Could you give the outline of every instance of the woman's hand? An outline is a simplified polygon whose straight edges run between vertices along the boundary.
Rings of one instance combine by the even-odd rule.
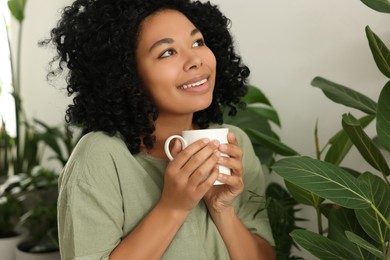
[[[237,141],[233,133],[229,132],[228,136],[228,140],[229,144],[222,144],[218,147],[220,152],[228,155],[230,157],[219,156],[218,164],[225,166],[231,169],[231,176],[223,174],[222,173],[218,175],[218,180],[224,183],[224,185],[216,185],[209,190],[205,195],[204,199],[209,210],[211,214],[219,214],[223,212],[232,208],[232,203],[235,198],[242,192],[244,187],[243,180],[243,174],[242,157],[243,153],[241,149],[238,145]]]
[[[213,185],[219,174],[217,167],[219,142],[206,139],[202,139],[190,145],[181,151],[180,141],[176,140],[173,147],[172,152],[174,159],[168,164],[164,178],[164,185],[160,202],[164,206],[177,211],[189,213],[199,202],[205,194]]]

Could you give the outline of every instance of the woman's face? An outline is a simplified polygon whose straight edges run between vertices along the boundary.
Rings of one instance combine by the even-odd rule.
[[[143,83],[144,87],[158,109],[160,116],[164,114],[169,115],[182,115],[192,113],[207,108],[211,103],[215,80],[216,62],[215,57],[211,50],[205,45],[202,33],[181,13],[173,10],[162,10],[146,18],[141,25],[136,53],[137,65],[137,69]]]

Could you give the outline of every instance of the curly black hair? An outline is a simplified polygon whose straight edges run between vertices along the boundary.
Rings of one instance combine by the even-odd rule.
[[[63,9],[62,16],[55,28],[51,30],[50,38],[40,43],[44,45],[53,44],[57,50],[57,54],[51,62],[52,68],[48,75],[49,78],[55,77],[66,71],[67,92],[69,96],[74,96],[73,103],[67,107],[65,119],[67,123],[82,126],[84,134],[93,131],[103,131],[112,136],[119,132],[122,136],[131,153],[135,154],[140,152],[141,140],[148,149],[153,148],[154,138],[153,134],[155,129],[154,122],[158,116],[158,111],[142,86],[141,80],[137,72],[137,66],[135,56],[140,25],[145,18],[158,11],[166,9],[173,9],[182,13],[202,32],[206,44],[214,54],[217,62],[216,75],[216,81],[211,105],[207,108],[194,114],[193,121],[201,128],[207,128],[210,123],[223,124],[223,114],[220,105],[227,107],[231,116],[236,114],[236,107],[241,105],[240,98],[246,94],[247,90],[246,80],[249,75],[249,69],[241,63],[241,57],[235,53],[232,37],[229,31],[231,21],[221,13],[218,8],[210,3],[194,2],[187,0],[77,0]]]

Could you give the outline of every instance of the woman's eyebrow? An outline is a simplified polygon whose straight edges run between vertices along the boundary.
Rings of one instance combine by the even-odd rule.
[[[153,49],[160,45],[166,44],[170,44],[174,42],[175,41],[171,38],[164,38],[162,39],[161,39],[157,41],[150,47],[148,52],[150,53]]]
[[[162,39],[161,39],[157,41],[150,47],[148,52],[150,53],[152,50],[158,46],[165,44],[170,44],[174,42],[175,41],[171,38],[164,38]],[[196,28],[191,31],[190,36],[194,36],[195,34],[200,33],[199,29]]]

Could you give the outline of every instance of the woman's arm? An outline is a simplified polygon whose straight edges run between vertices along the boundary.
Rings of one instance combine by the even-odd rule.
[[[127,237],[123,240],[121,242],[110,255],[110,260],[123,259],[160,259],[188,215],[189,212],[175,210],[165,207],[162,203],[158,203],[153,209]]]
[[[266,260],[275,259],[275,252],[273,247],[264,239],[250,232],[243,224],[237,216],[234,211],[233,207],[219,213],[215,212],[210,212],[213,219],[221,235],[228,250],[231,259],[233,260],[237,259],[256,260],[268,259]]]
[[[263,238],[250,232],[236,214],[233,205],[233,201],[241,194],[244,189],[243,170],[243,152],[239,146],[235,134],[229,133],[228,136],[229,145],[220,145],[219,149],[222,153],[226,153],[230,157],[220,157],[218,163],[231,169],[231,176],[222,174],[219,174],[218,180],[225,184],[216,186],[209,191],[204,198],[210,214],[222,237],[229,253],[231,259],[249,259],[247,260],[275,259],[275,252],[272,246]],[[254,185],[261,185],[254,183],[250,183]]]

